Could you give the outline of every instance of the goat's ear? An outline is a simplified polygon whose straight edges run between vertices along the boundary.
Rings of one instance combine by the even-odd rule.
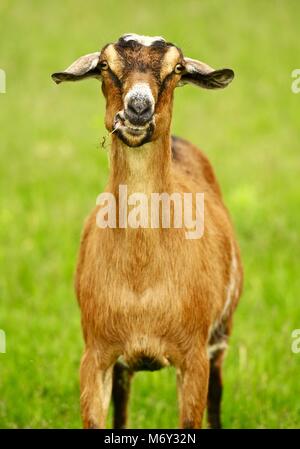
[[[67,69],[62,72],[58,72],[51,75],[52,78],[55,83],[58,84],[65,81],[78,81],[83,79],[92,77],[100,79],[101,76],[100,69],[97,67],[99,62],[100,52],[96,52],[94,53],[88,54],[81,57],[71,64]]]
[[[183,73],[178,85],[181,86],[190,83],[203,88],[212,89],[224,88],[231,82],[234,77],[234,74],[233,70],[225,68],[219,70],[215,70],[208,65],[200,61],[189,58],[185,58],[185,70]]]

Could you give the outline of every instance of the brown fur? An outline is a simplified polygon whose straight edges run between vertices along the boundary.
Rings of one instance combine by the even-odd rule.
[[[168,57],[168,64],[173,67],[182,60],[182,52],[169,44],[152,48],[132,44],[128,46],[121,44],[106,46],[99,58],[109,60],[111,72],[103,72],[103,92],[107,100],[106,125],[109,130],[113,130],[113,117],[123,106],[124,95],[137,80],[148,81],[156,101],[155,114],[155,128],[151,141],[136,149],[128,147],[113,133],[110,154],[110,175],[106,191],[114,193],[118,197],[119,184],[127,184],[129,192],[145,192],[148,196],[152,192],[205,192],[205,229],[203,237],[197,240],[186,240],[183,229],[99,229],[96,224],[97,207],[87,219],[82,236],[76,276],[76,291],[80,306],[85,344],[85,351],[81,366],[81,403],[84,427],[104,427],[112,388],[115,407],[115,427],[124,427],[126,423],[128,392],[133,370],[142,367],[154,368],[171,365],[177,368],[180,415],[180,426],[186,428],[200,428],[208,397],[208,415],[211,426],[220,427],[221,365],[224,348],[217,345],[225,343],[229,333],[232,314],[237,304],[242,289],[242,271],[239,252],[228,213],[222,201],[220,189],[209,161],[196,147],[179,138],[170,139],[170,127],[172,112],[173,92],[181,75],[166,73],[164,58]],[[121,367],[117,360],[121,357],[129,368]],[[208,354],[209,345],[214,348],[210,362]],[[232,259],[236,258],[236,267],[232,269]],[[230,300],[225,308],[229,294]]]

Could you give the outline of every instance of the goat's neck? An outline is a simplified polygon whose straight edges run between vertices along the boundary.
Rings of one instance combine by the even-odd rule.
[[[110,169],[109,190],[116,194],[120,185],[127,185],[128,193],[139,192],[147,194],[154,192],[158,192],[169,191],[171,186],[171,145],[170,134],[167,134],[154,141],[137,148],[130,148],[113,135],[110,158]]]

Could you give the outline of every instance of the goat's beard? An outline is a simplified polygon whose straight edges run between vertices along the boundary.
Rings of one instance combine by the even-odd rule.
[[[151,142],[153,134],[155,128],[154,121],[149,122],[145,127],[136,127],[128,122],[124,117],[123,111],[121,111],[116,114],[114,121],[114,129],[111,131],[124,143],[130,147],[140,147],[146,143]]]

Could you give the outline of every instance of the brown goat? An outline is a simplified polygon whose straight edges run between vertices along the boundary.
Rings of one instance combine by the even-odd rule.
[[[105,191],[116,198],[117,210],[119,205],[119,185],[126,185],[129,193],[142,192],[149,198],[153,192],[170,194],[203,192],[205,196],[205,231],[200,239],[186,239],[184,227],[120,227],[121,218],[119,213],[116,227],[100,228],[96,222],[100,206],[96,207],[87,220],[82,236],[76,276],[76,289],[81,311],[85,348],[81,366],[81,407],[84,428],[104,428],[111,395],[114,403],[114,427],[125,428],[131,377],[136,370],[154,370],[169,365],[176,366],[180,414],[180,426],[184,428],[200,428],[206,405],[208,410],[208,422],[211,427],[220,427],[220,406],[222,390],[221,370],[223,358],[231,328],[233,312],[238,302],[242,287],[242,270],[239,250],[228,213],[223,203],[219,186],[209,161],[197,148],[184,140],[170,136],[173,96],[175,86],[191,83],[209,89],[225,87],[234,77],[231,69],[214,70],[202,62],[184,57],[180,49],[162,38],[133,35],[124,35],[114,44],[107,45],[99,52],[83,56],[64,71],[52,75],[55,82],[74,81],[90,77],[101,79],[103,93],[106,99],[106,127],[112,134],[110,153],[110,177]],[[171,208],[174,225],[174,204]]]

